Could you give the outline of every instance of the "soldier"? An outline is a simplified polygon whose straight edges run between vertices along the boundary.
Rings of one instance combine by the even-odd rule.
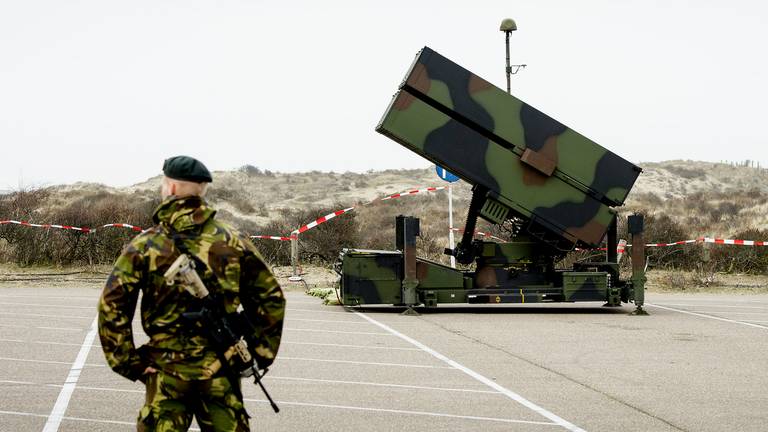
[[[209,292],[216,293],[227,313],[235,313],[240,306],[259,333],[250,335],[250,349],[259,368],[265,368],[274,361],[280,342],[285,306],[283,291],[250,240],[229,226],[214,219],[215,211],[202,199],[207,186],[212,180],[211,174],[200,161],[185,155],[166,159],[163,168],[164,176],[161,189],[163,200],[154,213],[153,219],[156,225],[137,236],[125,247],[107,281],[99,303],[99,335],[107,362],[114,371],[131,380],[140,380],[146,384],[146,401],[138,416],[137,431],[187,431],[194,414],[202,431],[249,431],[249,417],[244,408],[239,376],[225,366],[215,373],[211,369],[220,354],[211,348],[211,341],[195,326],[191,325],[181,314],[194,310],[197,300],[179,283],[167,284],[163,274],[182,253],[190,254],[198,264],[197,270]],[[148,343],[136,349],[133,339],[132,322],[139,291],[142,291],[141,314],[143,329],[150,339]]]

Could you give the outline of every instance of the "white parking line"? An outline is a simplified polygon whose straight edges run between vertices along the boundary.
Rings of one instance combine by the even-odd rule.
[[[0,324],[0,327],[16,328],[31,329],[29,328],[48,330],[76,331],[84,331],[89,329],[78,328],[58,327],[31,326],[20,325],[6,324]]]
[[[28,306],[39,307],[57,308],[57,309],[61,308],[72,309],[81,309],[96,310],[96,306],[73,306],[50,304],[24,303],[5,302],[0,302],[0,305]]]
[[[708,308],[713,308],[720,307],[727,308],[750,309],[768,309],[768,306],[748,306],[734,305],[712,304],[687,304],[671,303],[663,302],[664,305],[669,306],[687,307]]]
[[[707,313],[720,314],[741,315],[756,315],[761,316],[768,317],[768,311],[766,312],[745,312],[723,311],[701,311],[699,312]]]
[[[66,420],[81,421],[102,423],[124,425],[130,425],[134,427],[135,423],[125,422],[122,421],[106,420],[90,419],[74,417],[63,417],[62,419]],[[21,416],[32,417],[48,417],[48,415],[31,413],[22,412],[6,411],[0,411],[0,414]]]
[[[424,390],[457,392],[494,394],[500,394],[496,391],[484,390],[462,389],[424,386],[383,383],[366,382],[358,381],[333,380],[321,379],[274,376],[264,377],[265,381],[276,380],[283,380],[294,381],[311,382],[337,384],[357,385],[394,388],[400,388]]]
[[[540,425],[553,426],[559,426],[556,423],[531,421],[523,420],[499,418],[474,416],[469,416],[432,412],[403,410],[380,408],[363,407],[339,405],[309,403],[282,401],[275,401],[281,405],[286,405],[347,410],[401,414],[422,416],[439,417],[458,419],[486,421],[507,423]],[[252,399],[243,399],[249,402],[268,403],[268,400]]]
[[[378,332],[366,332],[344,331],[331,330],[319,329],[295,328],[284,328],[285,331],[296,331],[319,332],[327,333],[344,334],[365,335],[369,335],[392,336],[391,334]]]
[[[111,420],[98,419],[75,417],[70,417],[64,416],[62,420],[94,423],[98,423],[120,425],[126,425],[134,427],[136,426],[136,422],[130,422]],[[0,411],[0,415],[11,415],[27,417],[40,417],[44,418],[49,416],[42,414],[28,413],[24,412],[6,411]],[[201,430],[195,427],[192,427],[188,430],[193,431],[199,431]]]
[[[85,337],[76,358],[70,369],[66,379],[53,407],[43,430],[43,432],[57,432],[69,404],[69,400],[71,399],[78,381],[89,352],[91,352],[91,346],[96,335],[98,317],[94,317],[91,329]]]
[[[360,312],[353,312],[356,314],[385,330],[417,347],[477,380],[499,392],[511,399],[532,410],[554,422],[552,423],[574,432],[585,432],[583,429],[567,421],[542,407],[539,406],[516,393],[504,387],[482,375],[441,354],[425,345],[393,329],[386,325],[375,320]]]
[[[451,367],[441,366],[437,366],[414,364],[387,363],[385,362],[368,362],[358,361],[342,360],[324,359],[308,358],[284,356],[279,356],[280,360],[308,361],[315,362],[340,363],[345,364],[371,365],[382,366],[404,367],[434,369],[454,369]]]
[[[381,383],[358,381],[335,380],[293,377],[279,376],[268,376],[263,379],[268,382],[274,380],[308,382],[334,384],[354,385],[367,386],[424,390],[444,392],[442,391],[468,393],[495,394],[500,394],[496,391],[452,388],[410,385],[386,383]],[[123,389],[86,386],[78,385],[76,389],[81,390],[111,392],[128,393],[145,394],[144,390]],[[13,384],[32,386],[40,386],[61,388],[63,386],[59,384],[47,384],[22,381],[0,380],[0,383]]]
[[[765,330],[768,330],[768,326],[764,326],[747,322],[740,321],[728,319],[706,314],[688,311],[654,304],[650,303],[645,303],[645,305],[671,311],[694,316],[715,320],[757,328]]]
[[[768,299],[764,300],[745,300],[730,298],[725,299],[721,298],[686,298],[683,300],[690,302],[699,302],[704,303],[721,302],[726,301],[730,303],[758,304],[768,305]],[[668,299],[675,302],[681,299],[673,299]]]
[[[62,315],[52,315],[42,314],[22,313],[0,312],[0,316],[21,316],[36,317],[59,318],[72,318],[83,319],[90,318],[90,316],[84,316]]]
[[[0,361],[7,361],[29,363],[34,363],[53,364],[72,365],[72,362],[67,362],[48,360],[25,359],[4,357],[0,357]],[[95,364],[85,363],[84,366],[91,367],[107,367],[103,364]]]
[[[36,344],[49,345],[73,346],[79,346],[77,347],[83,346],[83,344],[73,343],[56,342],[50,341],[36,341],[20,340],[8,339],[0,338],[0,342],[28,343]],[[100,347],[100,344],[92,344],[88,347]]]
[[[343,311],[328,311],[313,309],[308,309],[294,308],[288,307],[287,306],[286,313],[295,312],[293,311],[300,312],[325,313],[340,314],[345,314],[349,315],[350,313],[351,312]]]
[[[364,321],[339,320],[324,320],[314,319],[292,318],[287,318],[287,321],[296,321],[309,322],[332,323],[354,324],[371,325]]]
[[[96,391],[130,393],[134,393],[145,394],[145,390],[138,390],[124,389],[112,388],[94,387],[78,385],[77,388],[79,390],[87,390]],[[4,383],[24,385],[33,386],[48,387],[61,388],[65,386],[61,384],[36,383],[30,382],[20,381],[0,380],[0,383]]]
[[[401,410],[381,408],[365,407],[325,404],[310,403],[287,401],[277,401],[278,404],[282,405],[345,410],[388,413],[420,416],[439,417],[457,419],[496,422],[516,424],[524,424],[554,426],[558,426],[558,423],[543,422],[513,419],[476,416],[470,416],[450,414],[434,412]],[[111,420],[105,420],[63,416],[62,420],[78,421],[100,423],[135,426],[135,422],[130,422]],[[47,417],[47,415],[12,411],[0,411],[0,415],[11,415],[33,417]],[[269,403],[265,400],[245,398],[246,402]],[[106,389],[79,387],[83,389],[106,390],[118,390],[116,389]],[[143,391],[133,390],[125,390],[132,393],[144,393]],[[200,429],[192,428],[190,430],[195,431]]]
[[[98,299],[98,295],[90,296],[49,296],[42,293],[35,295],[26,295],[8,294],[4,294],[0,295],[0,299],[9,298],[32,298],[37,299],[43,296],[48,299],[85,299],[94,301]]]
[[[12,384],[27,385],[35,385],[35,383],[23,381],[2,380],[1,381],[0,379],[0,383]]]
[[[367,349],[395,350],[410,351],[421,351],[417,348],[403,347],[375,346],[344,344],[323,343],[305,342],[282,341],[281,344],[298,345],[323,346],[334,347],[354,348]]]
[[[93,319],[89,333],[85,337],[82,346],[71,368],[59,395],[44,427],[43,432],[57,432],[68,407],[71,397],[74,391],[87,358],[92,344],[97,332],[97,328],[98,316]]]

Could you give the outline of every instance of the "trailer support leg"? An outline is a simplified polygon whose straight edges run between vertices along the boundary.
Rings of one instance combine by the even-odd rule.
[[[636,308],[630,315],[643,316],[648,314],[642,307],[644,303],[644,295],[646,278],[645,273],[646,256],[645,258],[644,225],[643,216],[639,214],[635,214],[628,217],[628,228],[631,235],[632,245],[631,255],[632,261],[632,275],[631,279],[633,290],[633,298]]]

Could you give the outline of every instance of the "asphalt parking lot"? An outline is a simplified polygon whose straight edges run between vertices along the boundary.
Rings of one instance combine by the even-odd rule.
[[[689,295],[649,294],[649,317],[628,317],[631,308],[608,309],[596,304],[532,305],[499,308],[456,306],[408,317],[391,308],[370,308],[352,311],[336,306],[323,306],[318,299],[290,290],[283,343],[278,360],[264,381],[282,411],[274,415],[258,387],[246,382],[244,392],[254,430],[320,430],[519,431],[581,430],[598,431],[633,430],[642,431],[763,430],[768,416],[768,379],[764,371],[768,356],[768,296]],[[93,327],[98,289],[2,288],[0,298],[0,431],[102,431],[134,430],[136,415],[144,399],[142,386],[119,377],[107,368]],[[137,322],[137,342],[144,337]]]

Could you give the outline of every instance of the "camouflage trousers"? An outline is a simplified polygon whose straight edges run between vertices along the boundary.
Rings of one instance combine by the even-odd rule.
[[[186,381],[161,372],[149,376],[146,381],[146,402],[140,411],[137,423],[137,432],[164,432],[187,431],[194,415],[202,432],[249,432],[249,417],[245,410],[239,389],[234,389],[226,377],[216,377],[212,379],[195,381]]]

